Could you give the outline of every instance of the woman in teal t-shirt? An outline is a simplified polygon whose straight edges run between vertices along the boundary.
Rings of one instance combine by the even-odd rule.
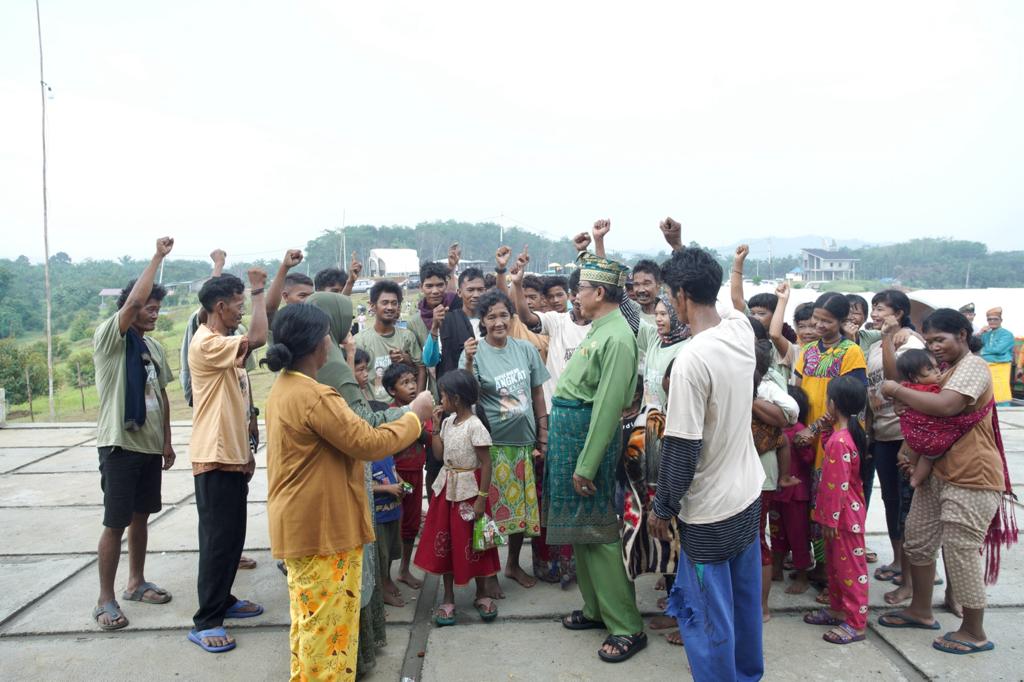
[[[459,363],[475,376],[480,386],[480,402],[489,423],[493,444],[490,449],[492,459],[491,508],[494,519],[501,531],[509,536],[509,551],[505,574],[525,587],[533,587],[537,581],[520,567],[519,558],[524,536],[537,537],[540,533],[540,528],[533,458],[542,458],[547,446],[547,416],[542,387],[549,375],[536,348],[527,342],[508,337],[513,307],[509,298],[501,291],[489,291],[478,302],[477,315],[480,321],[481,341],[468,340]],[[500,597],[500,587],[495,586],[491,597]]]

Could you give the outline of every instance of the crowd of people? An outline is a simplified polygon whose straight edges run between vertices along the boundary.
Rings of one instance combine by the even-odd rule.
[[[583,605],[561,619],[565,629],[608,631],[597,655],[606,662],[625,661],[647,647],[649,630],[667,630],[667,641],[682,646],[697,680],[757,680],[763,675],[762,627],[771,617],[767,596],[776,581],[791,595],[815,589],[820,608],[803,616],[830,644],[847,645],[866,638],[869,579],[892,582],[879,626],[941,630],[931,606],[934,586],[945,582],[945,606],[962,624],[932,642],[938,651],[966,655],[994,648],[984,628],[985,586],[998,577],[999,549],[1016,541],[1009,476],[998,428],[997,404],[1006,403],[1013,343],[997,309],[988,311],[986,328],[977,335],[964,311],[937,309],[915,330],[906,293],[890,288],[871,297],[827,293],[787,314],[790,286],[744,298],[745,247],[738,247],[729,277],[731,306],[718,303],[724,272],[705,249],[683,247],[680,224],[668,217],[659,227],[673,254],[662,264],[642,259],[632,269],[606,256],[607,220],[573,239],[579,256],[569,277],[531,275],[529,249],[497,248],[493,273],[461,265],[457,244],[445,261],[422,264],[418,305],[402,320],[404,288],[381,278],[369,290],[370,317],[355,325],[350,292],[362,265],[323,270],[312,279],[292,271],[304,256],[288,250],[273,280],[256,267],[243,280],[223,271],[225,254],[218,250],[181,348],[181,381],[193,413],[189,450],[198,516],[197,610],[187,639],[213,654],[236,648],[224,621],[260,616],[264,606],[232,594],[236,571],[256,564],[243,554],[248,487],[261,434],[248,376],[256,348],[267,346],[261,364],[276,374],[265,408],[270,546],[288,585],[292,679],[350,679],[369,672],[386,640],[385,613],[423,585],[413,568],[443,577],[443,596],[432,617],[438,628],[456,624],[455,588],[475,582],[475,612],[484,623],[497,618],[505,579],[538,590],[538,581],[577,588]],[[154,279],[174,240],[162,237],[146,270],[123,290],[116,313],[97,328],[94,343],[100,407],[97,438],[105,514],[99,546],[100,591],[93,617],[103,631],[129,625],[114,589],[122,536],[128,530],[129,576],[121,600],[164,605],[172,594],[144,577],[148,516],[160,510],[161,471],[174,465],[167,385],[173,380],[164,348],[151,336],[166,291]],[[866,517],[877,472],[893,559],[868,573],[878,554],[865,546]],[[635,577],[658,574],[663,614],[645,624],[637,605]],[[529,537],[533,565],[524,566],[522,551]],[[935,576],[940,549],[946,576]],[[253,312],[243,328],[247,294]],[[508,545],[503,569],[497,547]]]

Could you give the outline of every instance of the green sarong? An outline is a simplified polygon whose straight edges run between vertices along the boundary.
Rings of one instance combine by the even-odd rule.
[[[621,450],[621,437],[612,438],[594,481],[596,493],[586,498],[577,494],[572,481],[578,458],[585,444],[591,419],[591,406],[578,401],[567,400],[556,397],[552,399],[548,452],[545,461],[542,502],[542,524],[546,529],[546,539],[549,544],[603,544],[617,542],[620,538],[618,521],[614,506],[615,472]]]

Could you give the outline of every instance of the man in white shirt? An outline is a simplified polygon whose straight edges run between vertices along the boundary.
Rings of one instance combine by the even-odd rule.
[[[701,249],[683,249],[679,239],[674,255],[663,265],[662,273],[681,323],[689,324],[694,337],[675,359],[671,374],[664,441],[655,502],[648,522],[653,536],[668,540],[670,520],[678,515],[681,548],[677,575],[666,612],[677,618],[694,680],[758,680],[763,674],[759,525],[761,489],[764,475],[751,435],[755,337],[747,316],[732,309],[720,316],[715,306],[724,273],[714,257]],[[679,232],[679,224],[669,218],[661,226],[666,235]]]

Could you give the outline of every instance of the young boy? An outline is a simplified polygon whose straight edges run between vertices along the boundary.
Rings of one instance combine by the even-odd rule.
[[[374,495],[374,518],[378,564],[378,574],[384,602],[389,605],[399,607],[404,606],[404,601],[398,588],[390,578],[390,566],[392,561],[401,554],[400,522],[404,492],[402,482],[397,473],[393,456],[389,456],[383,459],[372,463],[372,488]]]
[[[369,370],[370,356],[364,349],[356,348],[353,354],[354,358],[353,371],[363,397],[369,402],[373,402],[375,398],[373,393],[369,386]]]
[[[421,527],[423,504],[423,475],[427,451],[431,448],[430,431],[432,425],[428,420],[419,439],[405,450],[394,455],[395,468],[406,492],[402,498],[400,532],[402,548],[398,581],[418,590],[423,583],[409,571],[415,541]],[[401,407],[410,404],[417,395],[417,374],[414,368],[403,363],[394,363],[386,369],[383,376],[384,387],[393,400],[390,407]]]

